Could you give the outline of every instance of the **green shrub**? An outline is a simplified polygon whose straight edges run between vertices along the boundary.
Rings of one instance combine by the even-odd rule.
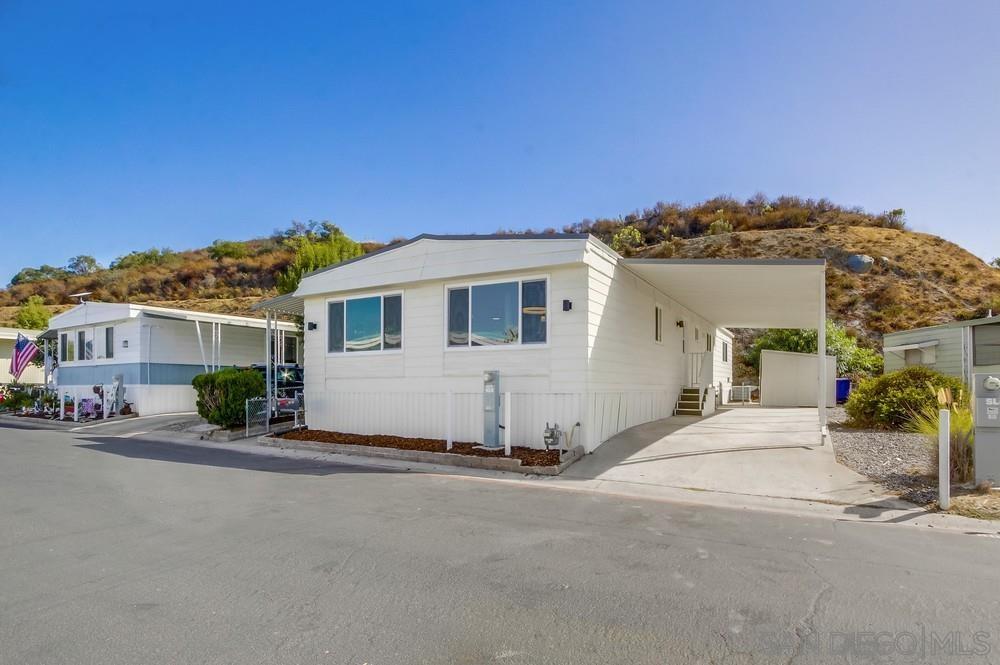
[[[247,399],[264,395],[266,389],[264,377],[258,371],[227,368],[213,373],[198,374],[191,382],[197,393],[196,403],[198,414],[210,423],[227,428],[245,424],[245,403]]]
[[[239,259],[247,257],[249,253],[247,243],[235,241],[217,240],[209,247],[209,254],[213,259],[218,261],[224,258]]]
[[[928,387],[949,389],[960,405],[967,400],[967,392],[960,380],[921,366],[914,366],[862,381],[852,392],[846,405],[846,411],[854,426],[894,429],[901,429],[917,414],[937,408],[938,400],[934,391]]]
[[[612,249],[621,254],[626,255],[633,249],[643,244],[643,235],[635,226],[625,226],[616,232],[613,236],[611,242]]]

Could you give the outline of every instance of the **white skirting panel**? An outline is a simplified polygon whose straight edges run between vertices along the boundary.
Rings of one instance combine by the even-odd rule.
[[[361,434],[377,434],[444,439],[447,435],[447,393],[423,393],[401,392],[396,393],[326,392],[313,397],[307,392],[306,420],[309,428]],[[585,399],[581,393],[512,393],[510,410],[511,444],[543,449],[543,434],[546,423],[557,424],[565,431],[584,418],[580,409]],[[482,393],[452,393],[452,439],[457,442],[483,442],[483,408]],[[582,441],[581,431],[577,430],[574,435],[574,445]]]
[[[621,431],[640,424],[670,416],[672,411],[672,406],[666,391],[643,391],[639,392],[602,392],[588,394],[589,432],[587,439],[587,448],[588,452]]]
[[[172,413],[194,412],[196,408],[196,392],[193,387],[181,385],[126,385],[124,400],[132,405],[132,410],[139,415],[154,415]],[[64,386],[60,385],[58,390],[61,395],[85,399],[96,398],[93,389],[93,385],[79,386]]]

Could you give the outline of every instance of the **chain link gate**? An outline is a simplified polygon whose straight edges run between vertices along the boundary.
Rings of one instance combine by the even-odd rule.
[[[246,434],[247,438],[260,435],[265,434],[269,431],[269,410],[266,397],[255,397],[246,400],[245,411]]]

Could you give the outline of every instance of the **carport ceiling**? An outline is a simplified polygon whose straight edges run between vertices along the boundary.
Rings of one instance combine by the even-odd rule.
[[[729,327],[777,328],[816,328],[820,319],[821,285],[825,271],[825,260],[792,260],[658,259],[623,259],[624,265],[658,289],[675,299],[678,303],[718,325]]]

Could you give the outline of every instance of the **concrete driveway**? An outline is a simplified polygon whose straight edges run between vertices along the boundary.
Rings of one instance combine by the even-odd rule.
[[[881,487],[836,462],[830,440],[821,446],[817,409],[736,407],[723,409],[708,417],[676,416],[634,427],[617,435],[563,473],[563,477],[715,491],[739,494],[844,503],[867,503],[887,496]]]

